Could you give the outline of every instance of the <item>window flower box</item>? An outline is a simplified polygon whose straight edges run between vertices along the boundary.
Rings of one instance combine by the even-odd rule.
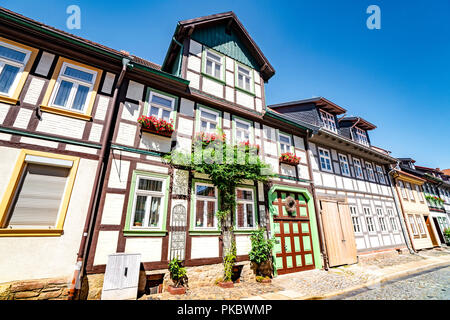
[[[220,142],[221,143],[225,143],[226,135],[224,134],[208,133],[202,132],[198,132],[200,133],[197,133],[194,139],[194,144],[201,143],[203,147],[207,146],[211,143],[216,143]]]
[[[138,123],[142,124],[141,125],[141,130],[146,132],[167,137],[171,137],[172,134],[174,130],[172,121],[169,122],[164,120],[165,119],[160,119],[153,116],[142,116],[138,118]]]
[[[299,157],[292,153],[288,152],[281,154],[280,159],[279,157],[279,162],[291,165],[298,165],[300,161],[300,157]]]
[[[244,141],[246,142],[241,142],[239,143],[239,147],[244,147],[246,152],[252,150],[256,150],[256,154],[259,154],[260,146],[257,144],[252,144],[248,141]]]

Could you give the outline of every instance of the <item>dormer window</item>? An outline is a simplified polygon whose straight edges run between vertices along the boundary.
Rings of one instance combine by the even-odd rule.
[[[323,125],[326,129],[331,131],[337,133],[337,130],[335,120],[333,115],[329,113],[322,110],[320,110],[321,117]]]
[[[366,133],[365,131],[359,128],[355,127],[355,139],[357,142],[367,146],[369,146],[369,144]]]

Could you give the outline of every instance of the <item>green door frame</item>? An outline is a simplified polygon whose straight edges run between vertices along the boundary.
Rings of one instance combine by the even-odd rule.
[[[314,264],[316,269],[322,269],[322,263],[320,253],[320,248],[317,225],[314,202],[313,198],[309,191],[305,188],[299,187],[295,187],[283,185],[278,185],[274,184],[271,188],[268,193],[269,208],[270,230],[273,237],[274,223],[273,216],[277,214],[274,206],[272,203],[277,197],[276,191],[283,191],[301,193],[304,195],[306,200],[309,214],[311,233],[311,235],[313,246]],[[278,275],[275,260],[275,247],[272,251],[274,264],[274,275],[277,276]]]

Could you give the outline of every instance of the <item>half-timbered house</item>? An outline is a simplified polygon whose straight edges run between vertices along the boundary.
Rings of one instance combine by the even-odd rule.
[[[397,162],[387,151],[371,145],[368,132],[376,128],[373,124],[359,117],[336,117],[346,113],[345,109],[324,98],[320,97],[268,106],[272,110],[318,127],[307,140],[308,151],[320,215],[323,222],[324,241],[330,266],[357,262],[357,255],[405,248],[405,237],[401,226],[400,211],[396,204],[388,175],[389,167]]]

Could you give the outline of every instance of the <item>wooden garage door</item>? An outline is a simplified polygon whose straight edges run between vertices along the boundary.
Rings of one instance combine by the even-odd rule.
[[[314,269],[314,259],[309,214],[306,201],[301,193],[296,193],[277,191],[277,200],[272,203],[277,209],[278,215],[274,217],[274,232],[276,243],[274,247],[275,255],[275,263],[278,274],[283,274],[305,270]],[[285,207],[285,200],[289,195],[296,201],[296,212],[288,213]]]
[[[357,253],[354,233],[351,220],[348,204],[343,202],[339,202],[331,200],[320,200],[322,209],[321,213],[329,263],[330,267],[348,264],[352,264],[357,262]]]

